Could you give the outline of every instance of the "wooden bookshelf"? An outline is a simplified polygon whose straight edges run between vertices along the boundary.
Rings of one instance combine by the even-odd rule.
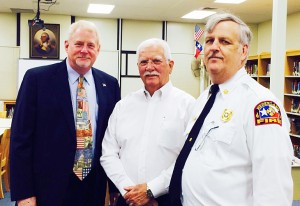
[[[4,107],[3,105],[4,108],[2,109],[5,111],[7,111],[7,117],[9,115],[9,111],[13,108],[14,108],[16,101],[14,100],[2,100],[3,102]]]
[[[253,55],[249,56],[247,62],[245,66],[245,68],[248,74],[262,85],[267,88],[269,89],[270,87],[270,72],[271,54],[268,52],[264,52],[258,55]]]

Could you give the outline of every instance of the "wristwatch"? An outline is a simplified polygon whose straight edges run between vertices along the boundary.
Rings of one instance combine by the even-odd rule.
[[[146,194],[149,199],[154,198],[154,196],[151,190],[148,186],[147,184],[147,189]]]

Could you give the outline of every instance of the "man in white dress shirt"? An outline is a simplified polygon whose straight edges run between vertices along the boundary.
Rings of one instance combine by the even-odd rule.
[[[181,201],[183,206],[280,206],[288,206],[292,204],[293,186],[291,174],[291,166],[293,151],[289,135],[289,122],[282,105],[273,94],[250,77],[246,72],[244,66],[247,60],[250,42],[252,34],[248,26],[238,18],[231,14],[224,13],[212,16],[206,24],[204,54],[204,62],[213,84],[218,84],[220,89],[210,112],[205,119],[196,141],[189,154],[182,173],[182,194]],[[208,95],[208,90],[201,94],[193,111],[186,132],[188,134],[206,102]]]
[[[187,113],[196,100],[190,95],[174,87],[169,79],[174,63],[172,59],[170,49],[166,41],[159,39],[148,39],[140,44],[137,50],[138,61],[137,63],[141,79],[144,84],[144,88],[130,94],[118,102],[110,118],[103,142],[102,147],[102,152],[101,163],[108,176],[116,186],[121,194],[117,204],[118,206],[127,205],[149,205],[170,206],[168,195],[168,189],[171,176],[175,161],[185,141],[183,134],[188,121],[187,117]]]

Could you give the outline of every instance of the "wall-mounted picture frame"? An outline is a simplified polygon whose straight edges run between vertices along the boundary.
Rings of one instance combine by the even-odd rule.
[[[60,41],[60,25],[58,24],[44,24],[44,28],[42,28],[38,26],[34,26],[30,27],[30,58],[47,59],[59,59]]]

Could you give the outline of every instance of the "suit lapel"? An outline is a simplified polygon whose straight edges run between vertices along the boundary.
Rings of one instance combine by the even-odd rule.
[[[95,83],[96,91],[97,95],[98,111],[97,129],[97,131],[99,127],[100,129],[103,119],[103,113],[104,115],[106,105],[104,104],[107,102],[102,100],[105,98],[105,97],[103,89],[106,87],[106,83],[102,77],[96,72],[94,70],[96,69],[92,68],[92,71]]]
[[[56,69],[56,71],[54,75],[53,76],[53,82],[56,82],[55,86],[55,90],[57,94],[57,97],[63,113],[66,119],[67,124],[70,128],[71,134],[74,138],[75,140],[76,134],[73,110],[71,96],[70,88],[68,80],[68,75],[65,61],[62,61]]]

